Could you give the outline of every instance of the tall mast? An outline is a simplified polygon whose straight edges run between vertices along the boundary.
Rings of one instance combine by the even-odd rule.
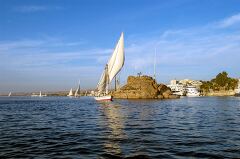
[[[154,78],[156,81],[156,48],[155,46],[155,50],[154,63]]]
[[[109,79],[108,68],[108,64],[106,64],[105,70],[106,74],[105,72],[106,76],[106,94],[108,94],[109,84]]]
[[[79,79],[78,88],[79,94],[80,96],[80,81]]]
[[[115,92],[117,89],[117,74],[115,77]]]

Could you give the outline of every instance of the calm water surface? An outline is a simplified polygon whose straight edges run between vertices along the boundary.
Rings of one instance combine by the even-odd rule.
[[[220,97],[182,98],[178,100],[114,100],[114,102],[102,104],[89,97],[83,97],[79,99],[71,99],[63,97],[29,98],[31,97],[0,97],[0,158],[87,158],[91,159],[98,158],[106,159],[111,158],[215,158],[240,158],[240,98],[234,97]]]

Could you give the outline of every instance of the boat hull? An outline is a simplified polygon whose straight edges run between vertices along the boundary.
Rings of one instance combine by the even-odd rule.
[[[180,91],[176,91],[172,93],[174,94],[172,95],[184,96],[186,94],[184,92]]]
[[[112,96],[108,95],[110,96],[99,96],[93,98],[97,101],[112,101]]]
[[[235,95],[236,97],[240,97],[240,93],[236,93]]]
[[[187,97],[199,97],[200,95],[200,93],[196,93],[198,94],[186,94]]]

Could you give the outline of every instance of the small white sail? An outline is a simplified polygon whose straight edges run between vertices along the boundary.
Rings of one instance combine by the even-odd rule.
[[[107,79],[105,69],[101,76],[100,80],[97,87],[98,89],[98,93],[100,94],[104,92],[106,88],[107,83]]]
[[[118,73],[121,69],[123,67],[125,58],[124,55],[124,40],[123,33],[122,33],[118,42],[105,68],[105,69],[102,74],[97,87],[99,95],[100,94],[105,93],[107,94],[108,92],[108,85],[112,80]]]
[[[39,98],[40,97],[42,97],[42,94],[40,90]]]
[[[71,88],[68,95],[66,96],[73,96],[73,93],[72,88]]]
[[[75,97],[79,96],[79,92],[78,94],[79,90],[77,87],[77,90],[76,90],[74,95]]]
[[[74,96],[77,97],[81,96],[80,95],[80,80],[78,86],[78,87],[76,91],[75,92]]]
[[[11,96],[11,92],[7,95],[10,97]]]

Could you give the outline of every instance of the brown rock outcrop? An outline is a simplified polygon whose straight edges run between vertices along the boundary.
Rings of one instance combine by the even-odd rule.
[[[112,93],[112,94],[114,98],[131,99],[167,99],[171,98],[171,99],[175,98],[179,98],[178,96],[172,95],[171,89],[166,86],[167,85],[161,84],[157,84],[155,80],[151,77],[147,76],[143,76],[137,77],[133,76],[129,76],[127,80],[127,84],[118,90]]]

